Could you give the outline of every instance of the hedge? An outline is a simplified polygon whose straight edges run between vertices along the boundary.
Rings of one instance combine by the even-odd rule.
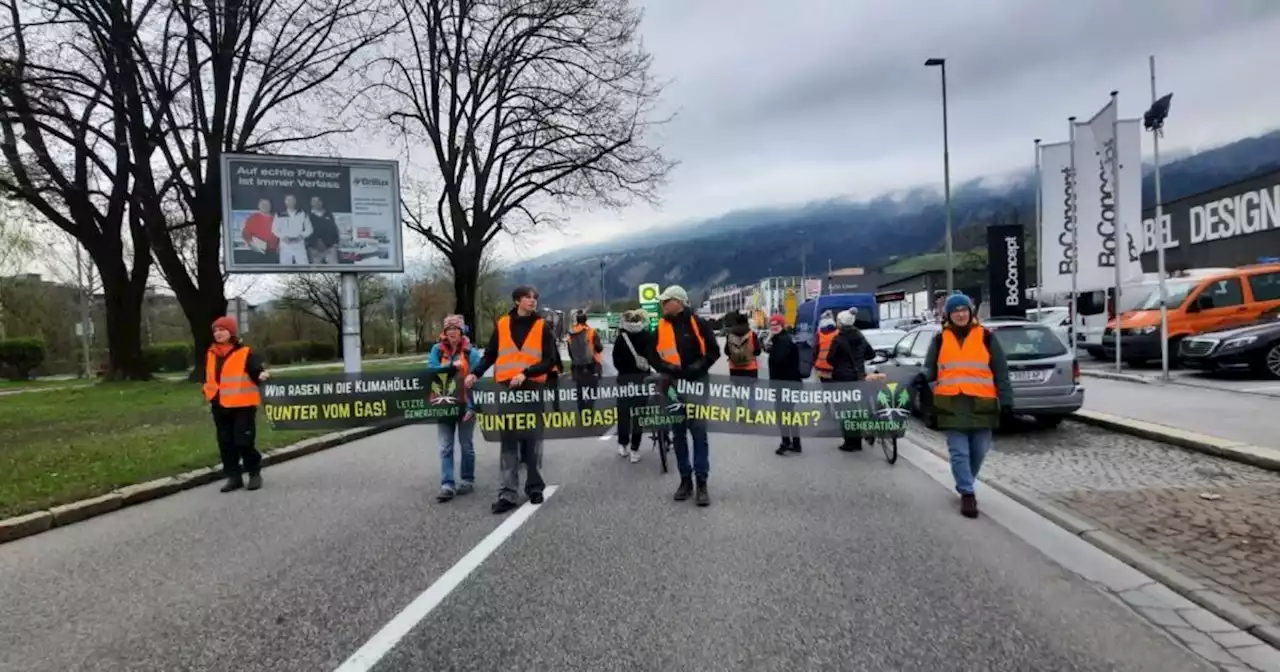
[[[273,344],[265,348],[265,357],[268,364],[277,365],[282,365],[307,362],[331,361],[336,359],[337,349],[334,343],[310,341],[298,341]]]
[[[193,344],[181,342],[165,342],[143,347],[142,355],[150,371],[154,373],[185,372],[193,366]]]
[[[33,372],[43,364],[46,356],[46,351],[42,340],[31,338],[0,340],[0,375],[10,380],[29,380]]]

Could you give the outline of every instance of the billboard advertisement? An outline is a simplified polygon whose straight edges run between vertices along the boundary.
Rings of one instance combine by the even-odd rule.
[[[1161,227],[1156,227],[1154,207],[1145,209],[1140,239],[1142,268],[1147,272],[1157,272],[1157,238],[1164,240],[1167,267],[1171,269],[1228,267],[1259,263],[1280,253],[1280,171],[1275,171],[1167,203],[1163,207]]]
[[[222,213],[226,272],[235,273],[403,272],[404,267],[398,165],[396,161],[332,158],[225,154],[222,161]]]
[[[1026,317],[1025,299],[1028,282],[1025,273],[1024,228],[1020,225],[999,225],[987,227],[988,293],[991,297],[989,308],[991,317]]]

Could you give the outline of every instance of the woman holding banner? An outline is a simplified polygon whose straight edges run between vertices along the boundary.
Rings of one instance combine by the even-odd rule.
[[[437,425],[439,454],[441,462],[442,486],[437,498],[437,502],[449,502],[457,495],[470,493],[474,490],[475,468],[474,434],[475,428],[475,410],[473,402],[465,386],[461,386],[460,392],[466,399],[466,408],[460,421],[452,422],[441,421]],[[444,319],[444,328],[439,340],[429,353],[427,364],[428,369],[452,369],[456,380],[462,381],[481,365],[481,356],[472,346],[468,338],[464,335],[465,321],[461,315],[450,315]],[[460,481],[454,482],[454,456],[455,437],[461,448],[461,468]]]
[[[648,330],[648,314],[642,309],[623,312],[620,318],[618,335],[611,352],[620,385],[631,383],[643,384],[652,370],[648,360],[653,351],[653,340]],[[643,433],[642,428],[632,420],[632,409],[648,404],[647,397],[619,397],[618,402],[618,414],[617,437],[619,445],[618,453],[620,457],[628,458],[632,464],[640,462],[640,449]]]

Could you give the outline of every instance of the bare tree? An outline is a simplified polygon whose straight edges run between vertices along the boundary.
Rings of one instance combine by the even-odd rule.
[[[128,127],[123,115],[120,82],[127,79],[130,65],[126,50],[120,48],[140,28],[126,16],[113,15],[112,21],[85,21],[122,4],[108,0],[2,0],[0,6],[9,26],[0,32],[0,149],[10,173],[0,176],[0,191],[24,201],[45,219],[77,239],[87,251],[100,273],[107,316],[108,364],[106,374],[109,379],[146,379],[151,376],[141,354],[141,313],[151,265],[151,252],[139,209],[131,206],[133,186]]]
[[[342,353],[342,337],[341,276],[337,274],[299,274],[288,276],[281,289],[280,302],[285,309],[298,311],[309,314],[333,326],[338,350]],[[373,308],[385,302],[390,285],[384,277],[373,275],[359,275],[359,296],[362,330],[366,325]]]
[[[147,5],[155,18],[129,42],[135,77],[125,101],[130,123],[130,143],[136,155],[156,159],[135,162],[138,204],[145,214],[146,229],[158,264],[187,317],[198,350],[208,344],[210,321],[226,312],[225,279],[221,264],[222,240],[220,163],[223,152],[272,154],[286,147],[323,146],[324,139],[354,130],[355,122],[348,113],[354,86],[348,76],[392,28],[379,0],[158,0]],[[203,376],[203,368],[195,367],[192,378]]]
[[[375,108],[408,142],[425,140],[442,175],[435,217],[423,218],[414,207],[405,207],[406,224],[427,238],[448,260],[453,270],[457,310],[474,322],[483,252],[501,230],[516,236],[557,223],[556,213],[575,205],[617,207],[636,199],[652,202],[674,163],[646,143],[647,132],[660,121],[653,111],[663,87],[649,75],[651,58],[641,47],[638,36],[641,13],[624,0],[393,0],[406,36],[402,47],[371,70],[380,93]]]

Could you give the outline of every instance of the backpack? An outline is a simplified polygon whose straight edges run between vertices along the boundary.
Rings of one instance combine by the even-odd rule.
[[[751,340],[753,335],[749,332],[740,336],[731,334],[727,337],[726,346],[726,353],[731,364],[742,366],[749,365],[755,358]]]
[[[568,348],[571,362],[574,367],[581,368],[587,368],[595,365],[595,361],[592,353],[592,345],[589,338],[589,334],[588,330],[585,329],[572,333],[569,339]]]

